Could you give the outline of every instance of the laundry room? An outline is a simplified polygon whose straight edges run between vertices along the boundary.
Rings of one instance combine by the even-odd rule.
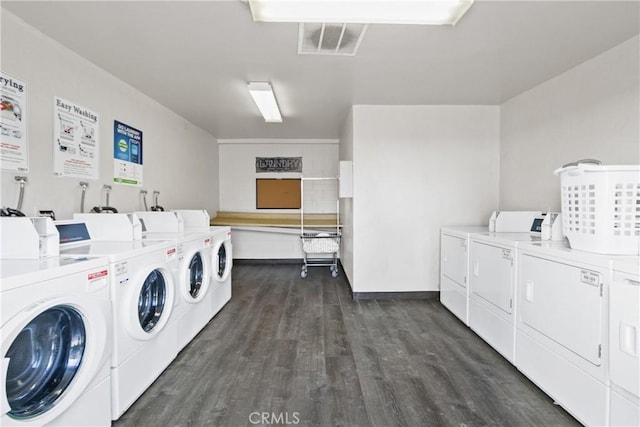
[[[385,425],[539,425],[640,426],[640,1],[356,0],[247,0],[78,2],[1,0],[0,9],[1,180],[2,382],[0,425]],[[452,13],[442,23],[427,15],[441,7]],[[263,98],[276,110],[262,111]]]

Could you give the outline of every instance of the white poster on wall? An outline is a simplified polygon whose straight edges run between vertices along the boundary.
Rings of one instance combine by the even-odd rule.
[[[87,179],[99,179],[99,118],[97,113],[71,102],[58,97],[54,97],[54,132],[53,136],[54,146],[54,175],[61,177]]]
[[[25,82],[21,80],[0,72],[0,128],[1,132],[0,137],[0,150],[1,168],[4,170],[23,172],[28,171],[27,107],[27,87]]]

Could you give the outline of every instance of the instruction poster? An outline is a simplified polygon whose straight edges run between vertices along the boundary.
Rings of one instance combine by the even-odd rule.
[[[0,73],[0,150],[1,168],[10,171],[24,172],[28,171],[27,111],[27,87],[25,82],[1,72]]]
[[[54,143],[54,175],[61,177],[87,179],[99,179],[99,117],[97,113],[74,103],[58,97],[54,97],[54,133],[53,137]]]
[[[143,177],[143,132],[119,121],[114,121],[114,182],[127,185],[141,186]]]

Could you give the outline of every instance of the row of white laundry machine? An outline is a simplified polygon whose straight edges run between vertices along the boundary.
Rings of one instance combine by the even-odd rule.
[[[580,422],[588,426],[639,426],[640,419],[640,257],[631,255],[605,255],[572,249],[566,240],[552,241],[542,239],[533,223],[530,227],[493,232],[487,227],[444,227],[441,231],[441,268],[440,297],[442,304]]]
[[[1,218],[2,245],[0,249],[1,337],[2,365],[0,371],[0,425],[103,426],[119,418],[170,364],[181,350],[200,332],[231,298],[232,245],[230,227],[209,227],[209,215],[204,211],[138,212],[130,214],[76,214],[73,220],[51,222],[49,218]]]

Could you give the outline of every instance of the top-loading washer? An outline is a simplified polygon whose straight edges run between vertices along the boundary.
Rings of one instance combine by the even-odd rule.
[[[170,322],[175,298],[175,286],[170,271],[177,260],[177,249],[174,241],[100,241],[92,240],[85,224],[78,221],[58,221],[56,225],[60,234],[61,255],[79,257],[106,257],[109,262],[109,286],[113,319],[113,350],[111,360],[111,381],[112,385],[111,414],[113,420],[118,419],[164,370],[176,356],[177,329],[174,323]]]
[[[231,230],[229,226],[212,226],[211,231],[213,240],[212,251],[213,276],[212,281],[211,304],[211,317],[215,316],[231,298],[232,294],[232,276],[233,258],[231,236]]]
[[[469,326],[473,330],[510,362],[514,364],[515,352],[515,333],[517,258],[517,248],[521,243],[540,242],[540,237],[526,232],[483,232],[470,234],[469,253],[469,271],[468,275],[469,291]]]
[[[111,350],[111,309],[109,299],[109,272],[107,259],[77,259],[66,257],[50,257],[45,259],[27,260],[0,260],[1,342],[2,360],[0,398],[1,407],[0,424],[4,426],[107,426],[111,424],[110,354]]]
[[[188,226],[184,227],[180,214],[175,212],[135,212],[144,225],[143,240],[149,241],[166,239],[175,241],[177,246],[177,256],[178,260],[173,271],[176,287],[176,300],[174,308],[175,314],[173,318],[177,323],[178,336],[177,347],[178,351],[182,350],[207,324],[211,318],[210,311],[211,257],[211,245],[212,239],[208,229],[204,231],[199,231]]]

